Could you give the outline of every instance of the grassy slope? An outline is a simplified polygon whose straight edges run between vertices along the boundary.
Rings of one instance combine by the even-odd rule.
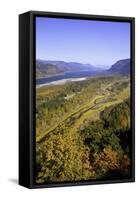
[[[123,88],[119,91],[116,91],[115,84],[119,83],[117,78],[116,81],[106,84],[108,85],[101,86],[101,90],[97,93],[99,94],[95,94],[95,97],[88,102],[89,103],[84,104],[78,109],[77,109],[70,113],[59,121],[58,123],[48,129],[44,132],[37,136],[36,139],[37,142],[42,142],[40,141],[44,140],[45,136],[53,131],[61,124],[67,123],[65,122],[72,117],[78,116],[75,121],[74,125],[70,129],[71,132],[76,132],[77,130],[85,121],[90,120],[94,120],[98,119],[100,112],[104,110],[106,108],[112,105],[115,105],[121,102],[129,96],[130,90],[129,85],[126,86],[128,87]],[[56,87],[50,87],[46,90],[46,88],[40,88],[37,93],[39,95],[45,96],[46,95],[50,94],[50,95],[59,90],[58,86],[54,86]],[[128,79],[124,78],[124,80],[122,77],[122,83],[126,81]],[[61,87],[61,90],[63,90],[63,87]],[[105,92],[104,93],[104,94],[101,93]],[[113,91],[111,90],[114,89]]]

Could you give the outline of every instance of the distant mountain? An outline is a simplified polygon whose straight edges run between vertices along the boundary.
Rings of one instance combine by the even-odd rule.
[[[64,69],[60,69],[58,66],[51,64],[46,64],[39,62],[41,63],[37,63],[36,66],[36,77],[38,78],[47,76],[59,74],[64,72]]]
[[[92,72],[94,72],[95,75],[109,75],[114,74],[129,75],[130,73],[130,59],[124,59],[118,61],[109,68],[108,66],[98,65],[99,66],[94,66],[90,64],[84,64],[76,62],[55,61],[47,60],[37,60],[36,63],[36,77],[38,78],[52,76],[60,74],[71,71],[71,72],[76,71],[81,71],[88,70]],[[106,68],[108,67],[109,69]]]
[[[112,65],[110,69],[107,71],[110,73],[117,74],[126,75],[130,74],[130,59],[122,59],[124,60],[120,60],[116,62],[116,63]]]
[[[36,63],[36,74],[37,78],[49,76],[63,73],[69,71],[75,71],[90,70],[96,72],[96,71],[100,71],[101,70],[89,64],[84,64],[76,62],[71,62],[57,61],[41,60],[37,60]]]

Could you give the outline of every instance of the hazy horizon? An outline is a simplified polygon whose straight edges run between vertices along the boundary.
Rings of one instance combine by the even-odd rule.
[[[36,59],[37,60],[45,61],[49,62],[47,61],[54,62],[61,62],[59,61],[63,62],[72,63],[78,63],[86,65],[84,64],[89,65],[99,68],[103,68],[107,69],[110,68],[114,63],[115,65],[115,62],[110,65],[94,64],[81,62],[76,61],[72,61],[58,60],[51,60],[47,59],[49,60],[43,59],[38,59],[40,58]],[[120,59],[120,60],[131,59],[129,58],[122,58],[124,59]],[[116,62],[119,61],[118,59]]]
[[[58,18],[36,17],[36,59],[44,60],[72,62],[76,62],[86,64],[90,64],[99,67],[108,67],[115,63],[116,61],[130,58],[130,22],[114,22],[87,20],[63,19]]]

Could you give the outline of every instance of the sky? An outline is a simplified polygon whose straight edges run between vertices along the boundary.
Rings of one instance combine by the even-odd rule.
[[[88,63],[94,65],[105,65],[109,66],[121,59],[130,58],[130,23],[126,22],[97,21],[92,20],[68,19],[41,17],[36,17],[36,59],[51,60],[57,60],[69,62],[73,62]]]

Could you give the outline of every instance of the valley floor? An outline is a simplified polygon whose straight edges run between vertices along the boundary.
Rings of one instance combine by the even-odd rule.
[[[98,126],[93,132],[93,127],[103,120],[101,120],[101,114],[106,110],[119,106],[130,98],[130,82],[129,77],[122,77],[104,77],[92,78],[81,82],[73,83],[67,83],[63,85],[42,87],[37,89],[37,107],[36,120],[37,124],[36,133],[36,164],[37,162],[36,179],[36,183],[47,182],[82,180],[102,178],[112,169],[104,169],[106,164],[104,163],[105,157],[101,159],[101,164],[103,161],[103,168],[100,172],[96,169],[96,163],[99,158],[96,157],[98,152],[103,157],[104,157],[104,150],[108,152],[117,160],[117,156],[122,156],[126,155],[128,160],[130,160],[121,146],[121,142],[117,141],[116,135],[111,137],[115,137],[116,145],[120,145],[120,152],[117,152],[113,147],[112,142],[107,142],[104,148],[98,147],[102,145],[102,144],[93,141],[100,133],[102,138],[104,132],[111,132],[104,136],[106,137],[113,132],[122,131],[130,131],[129,122],[123,122],[127,124],[125,129],[119,127],[120,124],[117,125],[119,129],[116,128],[114,131],[109,131],[110,127],[106,130],[103,126],[102,134]],[[116,170],[118,170],[117,166],[121,165],[120,161],[116,161]],[[97,145],[98,150],[92,148],[93,145]],[[125,113],[121,120],[126,120],[124,117],[127,114]],[[129,121],[130,116],[127,117],[127,121]],[[93,156],[94,161],[90,162]],[[92,130],[86,130],[90,128],[91,126]],[[89,144],[86,142],[89,138]],[[89,133],[89,136],[85,137]],[[84,135],[85,131],[86,135]]]

